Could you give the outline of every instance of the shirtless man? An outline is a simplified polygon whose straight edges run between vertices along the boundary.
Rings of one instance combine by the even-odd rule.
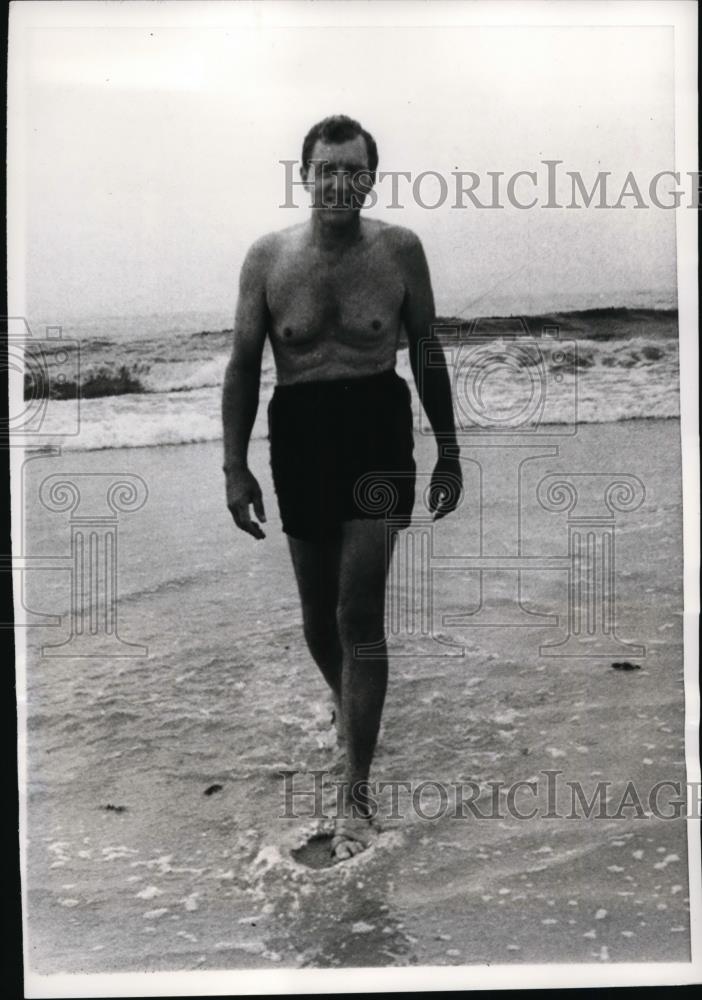
[[[385,530],[388,513],[395,528],[409,525],[414,497],[412,413],[408,386],[394,371],[401,326],[406,330],[414,378],[440,452],[431,482],[430,505],[438,519],[457,507],[462,481],[453,418],[450,384],[439,342],[433,336],[434,302],[427,264],[419,238],[405,228],[361,217],[361,208],[375,178],[378,158],[375,140],[352,119],[336,115],[312,127],[303,144],[301,176],[313,198],[310,221],[262,237],[251,246],[242,266],[232,354],[226,371],[223,394],[224,456],[227,504],[237,526],[257,539],[265,537],[258,522],[266,522],[261,490],[247,463],[248,444],[258,405],[261,358],[266,336],[270,337],[278,380],[268,412],[273,480],[298,584],[306,642],[334,697],[337,730],[346,747],[343,818],[337,819],[331,852],[337,861],[351,857],[370,843],[371,827],[367,784],[382,713],[388,672],[384,627],[385,586],[394,533]],[[431,364],[424,364],[429,340]]]

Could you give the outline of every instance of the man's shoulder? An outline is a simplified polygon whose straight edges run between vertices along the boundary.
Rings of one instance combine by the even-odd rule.
[[[274,255],[278,248],[280,233],[274,231],[262,235],[255,240],[250,246],[246,255],[247,258],[255,261],[262,261]]]
[[[414,231],[406,227],[394,224],[387,223],[380,220],[372,220],[372,224],[377,227],[377,235],[384,241],[386,246],[401,253],[405,253],[421,248],[421,241]]]
[[[269,266],[277,256],[299,243],[302,238],[305,223],[299,223],[283,229],[269,232],[259,237],[252,243],[247,252],[246,259],[254,266]]]
[[[383,252],[395,262],[402,272],[411,275],[424,267],[425,256],[421,240],[413,230],[403,226],[382,222],[378,224],[383,228],[378,231],[382,244]]]

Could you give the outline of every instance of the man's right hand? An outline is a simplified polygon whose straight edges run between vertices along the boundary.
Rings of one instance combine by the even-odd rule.
[[[257,539],[264,539],[265,535],[258,523],[251,518],[249,507],[253,506],[254,515],[264,524],[266,520],[261,490],[257,480],[247,467],[238,470],[228,471],[226,475],[226,490],[227,506],[238,528],[250,534]]]

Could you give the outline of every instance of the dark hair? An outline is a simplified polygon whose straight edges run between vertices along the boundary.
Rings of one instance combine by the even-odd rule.
[[[315,124],[308,132],[303,142],[302,151],[302,170],[306,173],[309,167],[314,147],[318,140],[330,143],[343,143],[360,135],[364,138],[367,150],[370,172],[375,173],[378,163],[378,153],[376,143],[372,135],[361,126],[359,122],[345,115],[332,115]]]

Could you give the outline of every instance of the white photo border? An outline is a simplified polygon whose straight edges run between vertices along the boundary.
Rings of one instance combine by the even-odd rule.
[[[583,0],[506,0],[497,4],[488,0],[438,0],[430,4],[408,0],[357,0],[305,2],[182,2],[171,0],[121,3],[101,2],[37,2],[11,4],[9,44],[8,153],[8,279],[9,315],[23,315],[26,245],[21,221],[23,200],[22,123],[23,67],[27,32],[38,27],[224,27],[267,27],[494,26],[673,26],[675,37],[675,162],[679,172],[697,169],[697,9],[693,0]],[[572,963],[344,969],[194,971],[110,974],[38,974],[31,969],[26,900],[26,765],[25,640],[22,628],[16,630],[18,713],[18,756],[25,982],[26,997],[198,996],[485,989],[581,987],[683,984],[702,982],[702,884],[699,819],[688,819],[691,963]],[[684,570],[684,645],[686,756],[688,782],[700,782],[698,747],[700,708],[698,677],[699,545],[698,344],[697,211],[682,208],[676,212],[683,496]],[[21,449],[11,449],[12,474],[16,476],[22,461]],[[13,515],[17,515],[18,490],[13,490]]]

